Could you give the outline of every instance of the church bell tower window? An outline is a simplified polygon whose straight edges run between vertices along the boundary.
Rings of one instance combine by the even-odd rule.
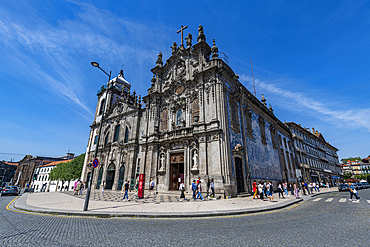
[[[183,113],[182,109],[180,109],[177,111],[176,118],[176,126],[182,125],[183,121]]]
[[[118,141],[119,137],[120,125],[118,125],[115,127],[114,142]]]
[[[101,102],[100,106],[99,115],[102,115],[105,102],[105,100],[104,98]]]
[[[129,134],[129,130],[127,126],[126,127],[125,134],[124,143],[128,143]]]

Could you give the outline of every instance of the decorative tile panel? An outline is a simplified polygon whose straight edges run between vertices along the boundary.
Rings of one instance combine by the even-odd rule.
[[[253,138],[246,137],[247,145],[247,152],[249,163],[249,167],[251,171],[251,179],[276,180],[282,180],[282,177],[279,159],[279,155],[277,150],[273,148],[273,144],[271,136],[270,128],[270,124],[267,122],[265,122],[264,128],[266,140],[266,145],[263,145],[261,139],[261,133],[259,121],[259,116],[255,113],[251,111],[251,118],[253,133]]]

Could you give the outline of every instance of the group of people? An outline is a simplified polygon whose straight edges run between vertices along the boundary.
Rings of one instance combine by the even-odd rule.
[[[74,185],[74,195],[82,195],[83,191],[83,190],[86,186],[85,187],[85,183],[81,182],[83,181],[77,180]]]
[[[269,201],[273,202],[273,185],[271,181],[259,181],[258,186],[256,181],[255,179],[252,185],[253,197],[253,199],[257,198],[258,199],[264,200],[265,197],[269,198]],[[279,196],[280,198],[280,193]]]
[[[315,182],[310,183],[304,182],[300,184],[294,183],[289,183],[289,184],[285,182],[279,181],[277,185],[277,190],[279,197],[284,199],[290,196],[289,192],[298,199],[300,199],[299,193],[300,191],[299,185],[301,185],[301,190],[304,195],[311,194],[315,191],[320,192],[320,184]],[[265,197],[268,197],[271,202],[273,201],[273,185],[271,181],[258,181],[258,185],[255,179],[252,185],[253,199],[259,199],[264,200]]]
[[[192,195],[192,199],[196,200],[197,199],[205,200],[204,199],[202,195],[202,184],[200,176],[197,181],[195,180],[193,180],[191,187],[193,193]],[[211,179],[209,185],[206,186],[210,188],[211,188],[211,193],[208,197],[208,199],[212,199],[210,198],[216,199],[215,196],[215,190],[214,183],[214,179]],[[179,190],[181,191],[180,200],[181,202],[183,198],[185,201],[185,193],[184,195],[185,190],[185,186],[183,182],[181,182]]]

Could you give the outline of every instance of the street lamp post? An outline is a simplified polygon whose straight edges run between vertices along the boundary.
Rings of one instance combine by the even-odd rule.
[[[111,70],[109,74],[101,68],[100,68],[98,63],[96,62],[91,62],[91,65],[98,68],[102,71],[107,75],[109,76],[109,79],[107,83],[107,87],[105,95],[105,102],[103,108],[102,114],[100,122],[98,135],[97,138],[96,146],[94,155],[94,159],[97,157],[99,144],[100,139],[100,135],[104,118],[105,111],[108,100],[107,100],[109,85],[109,83],[111,79]],[[85,201],[84,207],[83,211],[87,211],[89,202],[90,195],[92,184],[93,177],[94,173],[94,167],[92,167],[92,169],[88,186]]]

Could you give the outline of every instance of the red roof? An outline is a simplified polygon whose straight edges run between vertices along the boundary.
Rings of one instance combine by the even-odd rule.
[[[60,163],[65,163],[73,160],[74,159],[71,159],[67,160],[63,160],[59,161],[49,162],[46,164],[40,165],[35,167],[44,167],[55,166]]]

